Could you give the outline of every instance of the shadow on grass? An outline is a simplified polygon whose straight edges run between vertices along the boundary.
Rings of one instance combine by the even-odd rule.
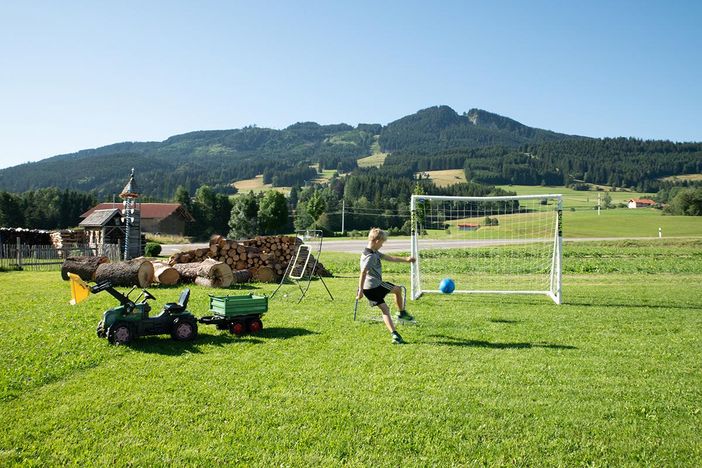
[[[600,308],[605,307],[628,308],[668,309],[698,310],[702,310],[702,306],[698,304],[684,304],[664,303],[666,304],[656,303],[649,304],[645,303],[632,303],[634,302],[626,303],[604,302],[598,303],[591,301],[587,301],[587,299],[577,300],[569,300],[567,305],[581,307],[595,307]]]
[[[288,328],[274,327],[272,328],[265,328],[259,333],[255,335],[244,335],[239,337],[226,333],[213,335],[207,334],[200,334],[193,342],[179,342],[160,336],[145,336],[139,338],[129,346],[135,351],[175,356],[187,353],[202,353],[200,347],[208,345],[222,346],[240,343],[257,344],[265,343],[267,339],[287,339],[319,333],[302,328]]]
[[[489,321],[493,323],[510,324],[514,324],[522,322],[520,320],[506,319],[490,319]]]
[[[257,290],[261,289],[261,287],[252,285],[250,284],[235,284],[226,289],[233,291],[242,290]]]
[[[287,339],[301,336],[316,335],[320,333],[303,328],[293,327],[294,328],[273,327],[271,328],[264,328],[257,336],[262,338],[273,339]]]
[[[525,349],[536,348],[559,349],[578,349],[577,347],[569,345],[564,345],[544,343],[530,343],[526,342],[510,343],[495,343],[482,340],[472,340],[442,335],[430,335],[431,338],[437,338],[437,341],[429,342],[431,344],[445,346],[472,347],[479,347],[493,349]]]
[[[181,284],[169,285],[160,284],[156,284],[149,287],[149,291],[160,291],[167,292],[170,290],[177,290],[181,291],[187,287],[192,286],[187,284],[185,285]],[[251,284],[241,283],[236,283],[226,288],[220,288],[229,292],[235,292],[239,290],[257,290],[262,288]],[[178,298],[177,296],[173,298],[174,302]],[[152,305],[152,307],[157,308],[157,306]]]

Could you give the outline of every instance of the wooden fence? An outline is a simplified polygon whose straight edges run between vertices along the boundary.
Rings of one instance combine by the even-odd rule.
[[[51,245],[30,245],[17,243],[15,244],[0,244],[0,270],[17,270],[48,271],[59,270],[65,258],[72,256],[92,256],[103,255],[108,257],[112,261],[120,261],[120,250],[118,244],[108,244],[97,247],[91,247],[87,245],[82,245],[58,249]]]

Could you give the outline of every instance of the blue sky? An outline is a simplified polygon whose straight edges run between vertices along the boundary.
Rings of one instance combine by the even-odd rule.
[[[175,134],[196,130],[239,128],[249,124],[280,129],[299,121],[327,123],[387,123],[430,106],[447,104],[460,113],[475,107],[504,115],[530,126],[595,137],[618,136],[702,142],[702,1],[579,2],[363,1],[303,1],[238,1],[2,2],[0,12],[0,168],[122,141],[159,141]]]

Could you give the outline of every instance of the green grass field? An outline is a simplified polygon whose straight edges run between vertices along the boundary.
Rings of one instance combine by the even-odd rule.
[[[462,169],[452,169],[448,170],[424,171],[419,174],[427,174],[430,180],[436,185],[440,187],[445,187],[456,184],[466,182],[465,174]]]
[[[76,306],[68,305],[69,289],[58,273],[0,272],[5,302],[0,325],[0,465],[77,465],[428,466],[502,465],[579,466],[699,466],[702,462],[702,293],[702,240],[665,240],[564,244],[564,305],[558,306],[542,296],[427,296],[408,304],[419,325],[399,327],[408,344],[394,347],[383,325],[373,320],[352,320],[358,261],[356,254],[324,254],[322,260],[338,277],[326,280],[336,300],[331,303],[320,283],[312,283],[309,297],[297,305],[297,286],[287,285],[271,302],[261,335],[238,338],[201,324],[199,340],[190,344],[175,343],[166,337],[142,338],[130,347],[114,347],[94,335],[102,311],[116,301],[103,292]],[[240,290],[213,290],[194,286],[189,308],[199,317],[207,313],[208,295],[273,291],[273,285],[250,285]],[[385,279],[408,285],[407,264],[385,263]],[[157,304],[177,300],[180,288],[154,288]],[[454,257],[448,266],[459,281],[471,281],[466,268]],[[372,317],[367,304],[359,305],[359,317]]]
[[[566,209],[574,208],[579,209],[596,208],[598,203],[598,194],[603,200],[605,193],[609,193],[613,205],[624,203],[633,198],[652,198],[654,194],[620,190],[608,192],[591,190],[592,191],[578,191],[561,186],[534,186],[512,185],[504,185],[497,187],[509,191],[514,192],[518,195],[553,194],[562,194],[564,207]],[[600,206],[604,206],[604,201],[602,200]]]

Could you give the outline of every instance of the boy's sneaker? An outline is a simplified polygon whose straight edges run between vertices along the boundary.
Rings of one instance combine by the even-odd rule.
[[[404,344],[405,342],[399,334],[400,333],[394,332],[392,334],[392,343],[395,344]]]
[[[405,311],[400,311],[397,317],[398,320],[410,321],[414,321],[414,317]]]

